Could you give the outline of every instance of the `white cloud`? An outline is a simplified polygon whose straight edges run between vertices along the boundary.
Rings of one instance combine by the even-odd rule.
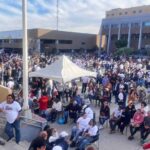
[[[119,8],[131,7],[150,4],[150,0],[143,0],[145,1],[139,0],[115,0],[111,1],[107,0],[59,0],[59,29],[62,30],[79,32],[94,33],[98,33],[101,19],[105,17],[105,11],[107,11],[111,9],[121,7]],[[56,29],[56,0],[28,0],[28,24],[29,28],[43,28]],[[22,10],[17,7],[12,6],[7,4],[11,1],[13,0],[2,0],[0,4],[0,9],[3,8],[4,12],[0,11],[1,24],[0,25],[0,30],[6,30],[21,29],[22,25],[21,19],[21,11]],[[15,3],[21,5],[21,0],[15,0],[17,1],[13,1],[15,5]],[[40,9],[44,9],[46,11],[44,15],[44,13],[39,13]]]

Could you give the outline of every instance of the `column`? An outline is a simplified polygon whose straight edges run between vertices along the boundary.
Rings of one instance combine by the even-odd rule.
[[[100,41],[99,45],[99,49],[101,52],[102,44],[102,31],[103,27],[102,23],[100,29],[99,33]]]
[[[140,31],[139,36],[138,49],[141,49],[142,37],[143,24],[143,22],[141,22],[140,25]]]
[[[119,24],[118,27],[118,40],[120,40],[120,34],[121,28],[121,24]]]
[[[23,106],[26,111],[29,107],[28,102],[28,47],[27,32],[27,0],[22,0],[22,19],[23,35],[23,97],[24,101]]]
[[[107,54],[109,54],[110,48],[111,36],[111,25],[110,23],[109,28],[108,40],[107,45]]]
[[[128,38],[127,47],[130,48],[130,44],[131,36],[131,23],[129,23],[128,26],[129,27],[128,32]]]

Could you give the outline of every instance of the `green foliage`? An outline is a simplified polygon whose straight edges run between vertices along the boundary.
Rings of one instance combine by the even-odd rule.
[[[121,48],[119,48],[119,49],[115,51],[117,52],[114,52],[114,56],[122,56],[120,55],[128,56],[132,54],[133,53],[133,49],[125,47]]]
[[[125,47],[127,47],[127,41],[125,40],[117,40],[115,43],[117,49]]]

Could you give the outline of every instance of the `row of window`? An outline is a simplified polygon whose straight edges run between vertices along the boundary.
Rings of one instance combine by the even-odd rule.
[[[47,40],[49,39],[43,39],[45,40],[41,40],[41,43],[46,44],[72,44],[74,42],[71,40],[59,40],[51,39]],[[81,42],[81,45],[85,45],[86,43],[85,42]]]
[[[140,25],[140,23],[136,22],[135,23],[131,23],[131,27],[139,27]],[[150,21],[146,22],[143,22],[143,26],[146,27],[150,27]],[[122,23],[121,26],[123,28],[125,28],[129,26],[129,24],[127,23]],[[113,24],[112,23],[111,28],[118,28],[119,26],[119,24]],[[109,28],[109,25],[103,25],[103,29],[105,29]]]
[[[136,10],[138,11],[134,10],[131,12],[134,14],[138,13],[142,13],[142,10]],[[120,17],[122,15],[127,15],[128,14],[127,10],[126,12],[121,12],[119,13]],[[113,13],[111,14],[107,14],[107,17],[111,16],[115,16],[115,14]]]
[[[150,39],[150,33],[143,33],[142,35],[142,39]],[[139,39],[139,34],[131,34],[131,39]],[[120,38],[123,39],[128,39],[128,34],[121,34]],[[112,36],[111,34],[111,39],[114,40],[115,40],[119,37],[118,36],[117,34],[113,34]]]

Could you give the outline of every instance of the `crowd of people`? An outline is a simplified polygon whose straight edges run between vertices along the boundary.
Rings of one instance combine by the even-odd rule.
[[[58,133],[56,129],[50,127],[46,129],[32,142],[29,149],[35,149],[44,147],[48,150],[67,150],[69,146],[74,147],[79,150],[84,150],[89,145],[98,140],[99,134],[106,124],[110,129],[110,134],[113,134],[118,131],[122,134],[127,133],[129,128],[130,135],[128,139],[133,141],[135,133],[139,131],[140,133],[141,144],[147,143],[147,138],[150,132],[150,111],[149,107],[150,91],[150,81],[149,60],[144,58],[124,57],[126,56],[112,57],[104,55],[98,56],[94,54],[79,54],[69,56],[71,60],[82,68],[91,70],[97,72],[97,78],[83,77],[77,80],[74,80],[69,83],[64,85],[55,81],[51,81],[50,79],[36,78],[29,78],[29,106],[32,112],[44,118],[51,123],[57,122],[59,124],[66,124],[71,120],[76,125],[72,128],[69,139],[69,133],[65,132]],[[5,105],[14,105],[14,100],[18,102],[15,106],[15,111],[20,112],[23,101],[21,88],[22,86],[22,59],[20,55],[13,54],[9,55],[4,53],[1,58],[1,63],[0,67],[1,83],[14,91],[14,92],[19,91],[18,95],[9,95],[5,103],[0,104],[0,112],[5,110],[10,111]],[[36,71],[47,66],[57,60],[59,56],[51,56],[35,55],[29,57],[29,71]],[[18,116],[18,114],[11,123],[8,118],[6,128],[7,129],[16,128],[16,142],[19,143],[19,136],[16,123]],[[10,132],[6,132],[10,140],[13,136]],[[95,111],[95,107],[100,110],[98,115]],[[115,109],[111,107],[112,103],[116,106]],[[9,103],[10,96],[13,101]],[[144,148],[148,147],[147,144]]]

